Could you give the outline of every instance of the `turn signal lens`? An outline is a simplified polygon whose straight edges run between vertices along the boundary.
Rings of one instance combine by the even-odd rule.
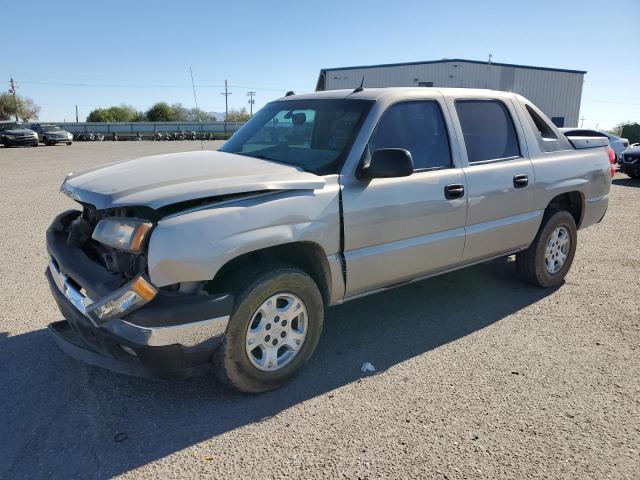
[[[134,280],[130,282],[101,300],[87,307],[86,313],[96,324],[104,322],[115,317],[121,317],[128,314],[144,305],[154,298],[157,293],[157,289],[142,277],[138,275]]]
[[[147,302],[153,299],[157,293],[157,289],[142,277],[138,276],[130,284],[133,291]]]

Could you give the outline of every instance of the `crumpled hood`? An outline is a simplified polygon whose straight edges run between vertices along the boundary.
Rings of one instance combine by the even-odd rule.
[[[178,202],[214,196],[268,190],[311,190],[324,187],[324,178],[290,166],[250,157],[215,151],[196,151],[146,157],[111,164],[70,174],[63,183],[61,190],[75,200],[91,204],[98,209],[126,206],[144,206],[158,208]]]

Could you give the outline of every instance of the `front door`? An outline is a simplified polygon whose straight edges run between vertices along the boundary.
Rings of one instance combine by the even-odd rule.
[[[422,276],[460,262],[464,246],[466,209],[465,180],[461,166],[454,163],[451,152],[449,134],[440,99],[396,102],[384,112],[368,143],[366,156],[381,148],[404,148],[411,153],[414,164],[414,173],[408,177],[371,179],[367,181],[348,180],[343,187],[344,244],[347,275],[346,298]]]

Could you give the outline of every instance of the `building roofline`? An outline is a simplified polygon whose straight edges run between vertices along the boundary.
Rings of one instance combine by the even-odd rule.
[[[325,72],[348,70],[361,69],[388,67],[395,67],[413,65],[435,64],[444,63],[450,63],[454,62],[459,63],[466,63],[490,65],[528,69],[569,73],[586,74],[588,71],[555,68],[503,63],[482,61],[476,60],[459,59],[446,59],[426,61],[407,62],[371,65],[355,66],[328,68],[321,69],[321,74]]]

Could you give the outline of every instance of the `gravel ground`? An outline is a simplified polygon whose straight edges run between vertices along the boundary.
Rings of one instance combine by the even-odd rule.
[[[640,183],[619,174],[614,180],[609,211],[602,223],[581,232],[578,250],[571,273],[561,289],[543,290],[523,285],[516,276],[512,259],[500,260],[355,301],[330,309],[318,350],[309,365],[289,386],[261,396],[241,396],[223,388],[207,376],[180,382],[156,382],[123,376],[75,362],[58,350],[46,332],[46,324],[61,319],[43,275],[46,263],[44,231],[55,214],[74,204],[57,190],[66,173],[87,166],[143,155],[200,148],[200,142],[104,142],[32,149],[0,149],[0,367],[0,478],[261,478],[595,478],[640,478],[640,343]],[[359,367],[367,360],[376,366],[375,374],[362,374]]]

